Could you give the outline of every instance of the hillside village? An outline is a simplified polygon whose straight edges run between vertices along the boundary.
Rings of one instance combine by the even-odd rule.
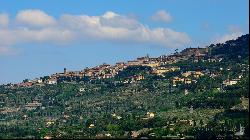
[[[170,66],[170,65],[181,61],[190,60],[194,62],[200,62],[198,61],[207,62],[219,62],[223,60],[223,58],[218,56],[214,57],[209,54],[209,47],[203,48],[187,48],[180,52],[176,52],[172,55],[163,55],[159,57],[155,58],[150,58],[148,55],[144,57],[140,57],[135,60],[126,62],[117,62],[114,66],[104,63],[98,66],[91,68],[86,68],[80,71],[68,71],[65,67],[63,73],[55,73],[50,76],[41,78],[37,78],[33,80],[28,80],[27,78],[24,82],[17,84],[12,84],[9,86],[18,87],[29,87],[33,85],[57,84],[59,81],[64,82],[71,81],[75,81],[86,78],[86,77],[90,80],[100,79],[111,78],[118,74],[121,71],[130,66],[147,66],[152,68],[151,73],[160,76],[164,76],[163,72],[164,73],[176,71],[181,71],[181,75],[177,76],[172,79],[173,86],[176,86],[176,83],[180,82],[186,84],[196,83],[197,81],[196,79],[206,74],[212,77],[218,76],[218,73],[211,73],[208,69],[201,71],[200,70],[194,71],[185,71],[181,70],[179,66]],[[226,86],[236,84],[242,78],[242,74],[232,79],[226,79],[222,84]],[[126,83],[130,83],[144,79],[144,75],[134,75],[125,80],[120,82]],[[195,77],[192,79],[190,79],[190,76]]]
[[[172,55],[167,56],[165,55],[155,58],[150,58],[148,55],[144,57],[140,57],[135,60],[131,61],[126,62],[128,63],[123,62],[119,62],[117,63],[113,66],[105,63],[101,65],[91,68],[85,68],[84,70],[78,71],[68,71],[65,67],[63,73],[56,73],[51,75],[51,76],[44,78],[37,78],[33,80],[24,80],[24,82],[17,84],[12,85],[15,86],[28,87],[37,84],[56,84],[59,80],[60,79],[84,79],[82,78],[87,77],[91,80],[100,79],[111,78],[118,74],[121,71],[126,68],[130,66],[147,66],[152,68],[152,74],[154,74],[164,76],[163,73],[174,71],[179,71],[180,67],[173,66],[169,66],[167,65],[175,63],[177,62],[186,60],[191,59],[195,62],[202,61],[211,61],[215,62],[220,61],[223,59],[221,58],[215,58],[209,57],[209,51],[208,53],[209,48],[187,48],[180,52],[181,53],[176,52]],[[198,71],[190,72],[192,71],[188,71],[181,74],[185,77],[187,77],[192,74],[194,77],[198,77],[204,75],[204,71]],[[188,79],[176,77],[173,81],[174,83],[178,81],[189,83],[192,82]],[[144,79],[143,75],[136,75],[130,78],[134,80],[136,80],[135,81]]]

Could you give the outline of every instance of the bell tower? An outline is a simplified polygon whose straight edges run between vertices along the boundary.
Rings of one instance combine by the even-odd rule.
[[[67,71],[65,67],[64,69],[64,73],[65,75]]]

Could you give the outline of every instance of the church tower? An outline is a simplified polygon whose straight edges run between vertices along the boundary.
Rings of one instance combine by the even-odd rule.
[[[67,70],[66,72],[66,68],[64,68],[64,74],[66,74]]]

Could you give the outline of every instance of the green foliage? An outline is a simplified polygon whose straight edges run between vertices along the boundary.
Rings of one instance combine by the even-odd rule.
[[[230,40],[225,42],[225,44],[217,44],[213,47],[212,51],[212,55],[219,55],[225,59],[224,61],[228,61],[231,60],[235,61],[239,61],[239,59],[243,59],[249,57],[249,34],[239,37],[237,40]]]
[[[14,87],[10,84],[0,86],[0,138],[6,139],[17,138],[42,138],[47,135],[57,138],[79,139],[86,138],[95,138],[104,134],[110,133],[113,138],[131,138],[131,131],[138,131],[139,137],[158,138],[182,138],[189,135],[199,139],[209,139],[218,138],[219,134],[226,138],[235,138],[232,128],[239,130],[239,125],[243,126],[249,131],[249,110],[243,108],[250,104],[247,103],[249,95],[249,57],[248,34],[234,41],[229,41],[224,44],[210,45],[211,51],[211,58],[223,58],[223,61],[210,62],[206,60],[195,62],[191,59],[167,65],[180,67],[181,71],[169,72],[165,73],[163,77],[152,74],[152,68],[144,66],[130,66],[120,72],[114,78],[92,80],[88,77],[79,78],[75,77],[62,77],[58,79],[58,84],[54,85],[35,85],[31,87]],[[198,71],[202,71],[205,75],[198,78],[193,76],[188,76],[192,81],[191,85],[180,81],[177,86],[173,86],[173,77],[185,78],[180,74],[187,71]],[[130,83],[123,83],[123,81],[139,75],[143,75],[146,79]],[[238,79],[240,75],[242,77],[236,84],[227,86],[222,84],[224,80],[231,79]],[[28,110],[26,105],[37,102],[41,103],[41,106]],[[148,117],[147,112],[154,112],[155,116]],[[41,80],[46,81],[50,76],[44,76]],[[250,135],[246,130],[243,138]],[[84,88],[84,91],[80,91],[79,88]],[[189,93],[184,95],[186,89]],[[194,111],[190,111],[192,106]],[[111,115],[115,113],[116,117]],[[90,127],[91,123],[95,125]]]

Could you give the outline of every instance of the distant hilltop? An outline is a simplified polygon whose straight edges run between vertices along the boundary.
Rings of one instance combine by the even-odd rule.
[[[179,67],[169,66],[174,63],[181,61],[190,60],[194,62],[204,61],[213,62],[219,62],[226,58],[229,59],[225,56],[230,56],[229,58],[236,57],[231,55],[237,55],[237,57],[249,57],[249,52],[246,50],[249,50],[248,46],[249,34],[247,34],[242,36],[235,40],[230,40],[222,44],[215,44],[217,45],[212,44],[204,48],[196,47],[198,48],[187,48],[178,53],[177,49],[173,54],[169,55],[162,55],[158,57],[154,58],[148,56],[140,57],[135,60],[124,62],[117,62],[114,66],[104,63],[100,65],[90,68],[86,68],[82,70],[78,71],[68,71],[65,67],[63,72],[59,73],[52,74],[51,76],[46,76],[38,78],[31,80],[25,79],[22,83],[14,84],[10,84],[11,86],[15,86],[28,87],[37,84],[57,84],[58,82],[71,81],[82,81],[100,79],[111,78],[118,74],[121,71],[128,67],[133,66],[143,66],[152,68],[152,73],[158,75],[162,75],[162,73],[170,71],[174,71],[180,69]],[[243,47],[239,49],[239,46],[243,46]]]

